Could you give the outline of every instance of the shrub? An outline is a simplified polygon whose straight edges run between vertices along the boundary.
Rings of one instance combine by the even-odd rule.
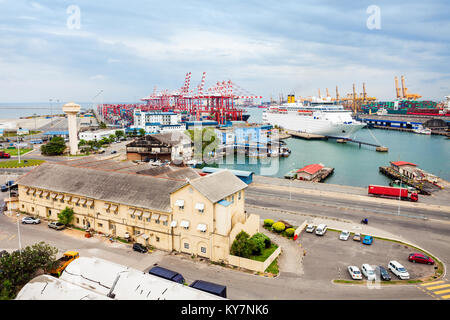
[[[280,222],[277,222],[272,225],[273,230],[279,233],[285,230],[285,226],[284,223]]]
[[[294,234],[295,233],[295,229],[291,228],[289,228],[285,230],[285,232],[288,237],[292,237]]]
[[[265,219],[264,222],[264,226],[269,226],[269,227],[273,225],[274,224],[274,220],[270,219]]]
[[[236,237],[232,244],[232,246],[230,252],[233,255],[242,257],[247,258],[252,254],[254,244],[253,241],[250,241],[250,237],[246,232],[242,231],[236,236]]]
[[[265,248],[269,248],[271,243],[270,238],[269,238],[265,235],[261,233],[255,233],[250,239],[251,243],[252,241],[253,249],[252,253],[255,255],[261,255]],[[267,244],[268,241],[268,246]]]
[[[58,214],[58,221],[66,225],[69,225],[72,221],[74,217],[74,212],[72,208],[67,207],[59,213]]]

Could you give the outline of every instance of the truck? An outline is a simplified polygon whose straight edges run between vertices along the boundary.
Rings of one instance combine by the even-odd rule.
[[[68,265],[73,261],[78,258],[79,258],[79,253],[75,251],[66,251],[61,258],[59,258],[56,262],[56,267],[52,270],[51,270],[50,274],[54,276],[59,277]]]
[[[157,266],[156,266],[149,270],[149,274],[157,276],[168,280],[182,284],[186,283],[184,277],[180,274],[174,271],[164,268]]]
[[[369,185],[368,190],[368,194],[369,194],[380,197],[392,198],[411,201],[415,202],[418,201],[418,196],[417,192],[412,192],[406,188],[402,188],[383,186],[373,185]]]
[[[226,298],[227,294],[226,293],[226,286],[214,283],[201,280],[196,280],[188,287],[190,287],[203,291],[207,292],[211,294]]]
[[[9,153],[6,153],[2,151],[0,151],[0,158],[10,158],[11,157]]]

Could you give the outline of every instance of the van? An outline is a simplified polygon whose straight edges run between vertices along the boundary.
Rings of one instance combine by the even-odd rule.
[[[226,298],[226,286],[221,285],[201,280],[195,280],[189,287],[195,288],[199,290],[207,292],[221,297]]]
[[[156,266],[149,270],[149,274],[157,276],[168,280],[182,284],[186,283],[184,277],[180,274],[174,271],[164,268],[157,266]]]
[[[406,280],[410,278],[409,274],[407,271],[399,262],[395,261],[390,261],[388,267],[389,270],[398,277],[403,280]]]
[[[319,224],[316,229],[315,233],[317,234],[315,235],[324,235],[327,230],[327,225],[325,224]]]

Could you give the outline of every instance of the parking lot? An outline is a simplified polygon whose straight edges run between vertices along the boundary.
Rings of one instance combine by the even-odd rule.
[[[408,262],[408,256],[410,253],[421,252],[405,245],[390,241],[375,239],[371,245],[366,245],[361,242],[352,240],[353,234],[345,241],[339,239],[340,232],[328,230],[324,236],[318,236],[314,233],[308,233],[304,231],[300,234],[299,241],[306,254],[303,260],[303,266],[305,275],[308,279],[321,280],[352,280],[347,268],[350,264],[356,266],[360,269],[362,264],[366,263],[372,266],[383,266],[387,271],[389,261],[396,260],[406,268],[410,275],[410,280],[414,280],[434,275],[434,265],[430,265]],[[389,271],[392,280],[401,280],[393,274]]]

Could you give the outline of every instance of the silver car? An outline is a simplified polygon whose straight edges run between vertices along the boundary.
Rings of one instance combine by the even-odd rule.
[[[39,224],[41,222],[39,218],[28,217],[24,217],[22,220],[22,224]]]
[[[49,224],[48,222],[48,227],[51,228],[58,230],[64,229],[65,227],[65,225],[59,222],[50,222]]]

